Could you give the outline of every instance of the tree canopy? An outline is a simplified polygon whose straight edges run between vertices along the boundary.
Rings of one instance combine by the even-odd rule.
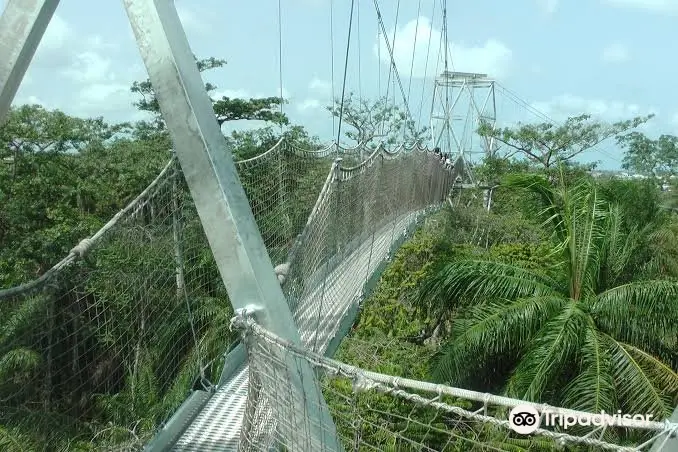
[[[608,124],[595,120],[588,114],[569,117],[564,123],[559,125],[548,123],[526,124],[519,124],[515,127],[495,128],[486,122],[482,122],[477,132],[483,136],[493,137],[508,148],[506,157],[519,154],[546,169],[550,169],[554,165],[571,161],[585,151],[610,138],[615,137],[648,121],[653,115],[644,116]]]
[[[337,356],[355,365],[398,376],[440,382],[572,408],[653,413],[660,417],[670,412],[678,394],[678,215],[664,207],[669,197],[654,180],[595,179],[577,160],[582,152],[613,136],[626,148],[625,167],[650,174],[675,174],[677,138],[666,134],[654,140],[633,129],[650,118],[645,116],[608,125],[581,114],[560,125],[530,124],[482,133],[493,134],[512,150],[507,156],[494,155],[474,169],[486,180],[498,183],[491,212],[479,203],[479,190],[451,190],[445,206],[426,216],[421,228],[390,258],[381,279],[368,281],[358,318]],[[121,223],[98,248],[46,284],[43,291],[3,299],[0,315],[0,444],[4,450],[87,450],[140,449],[184,400],[189,390],[219,376],[225,350],[237,339],[229,327],[232,309],[190,195],[178,170]],[[14,106],[0,132],[0,289],[32,281],[65,256],[82,238],[91,236],[148,186],[170,159],[167,134],[149,81],[135,82],[136,107],[155,116],[152,121],[111,125],[101,118],[78,118],[36,105]],[[304,227],[332,165],[332,157],[313,160],[285,151],[239,165],[238,173],[272,262],[282,262]],[[243,119],[264,121],[266,126],[227,135],[236,160],[250,159],[267,151],[282,138],[302,149],[319,149],[321,141],[277,111],[280,98],[239,99],[212,99],[218,123]],[[380,141],[390,145],[423,137],[404,112],[384,99],[366,100],[349,95],[342,112],[338,103],[328,108],[328,119],[343,114],[348,139],[375,147]],[[368,394],[365,405],[347,406],[346,398],[329,396],[326,401],[335,412],[352,413],[354,408],[374,407],[365,424],[381,427],[360,431],[364,442],[401,451],[411,447],[402,438],[386,437],[414,419],[412,408],[389,396]],[[438,417],[434,427],[452,437],[501,446],[514,440],[504,432]],[[410,430],[412,440],[431,449],[462,446],[446,443],[422,422],[420,430]],[[201,72],[222,67],[225,61],[212,58],[196,61]],[[538,443],[531,438],[505,448],[527,450]],[[604,433],[621,444],[629,435],[616,431]],[[311,253],[305,266],[326,264]],[[329,250],[337,240],[329,229],[325,233]],[[444,402],[476,410],[464,401],[448,399]],[[351,190],[343,198],[348,207],[356,199]],[[382,413],[392,413],[387,430]],[[563,177],[551,178],[556,168]]]
[[[286,115],[279,110],[280,105],[285,101],[279,97],[255,98],[247,99],[231,98],[224,96],[218,98],[211,98],[218,123],[222,126],[226,121],[247,120],[256,120],[285,125],[289,125],[289,120]],[[146,130],[153,129],[160,130],[164,129],[164,123],[161,116],[159,105],[149,79],[142,81],[135,81],[131,88],[132,92],[140,95],[141,99],[133,104],[142,111],[148,112],[154,115],[151,127],[147,126]],[[195,60],[200,73],[207,71],[222,68],[227,64],[225,60],[210,57],[205,59]],[[214,94],[218,87],[208,82],[204,85],[208,93]]]
[[[374,100],[356,98],[353,93],[349,93],[342,104],[341,99],[337,99],[333,105],[326,107],[330,114],[337,118],[341,117],[343,123],[351,128],[345,131],[345,136],[356,144],[364,143],[369,147],[376,147],[380,142],[390,146],[400,143],[407,143],[411,144],[424,138],[427,128],[417,129],[415,122],[398,106],[386,98],[381,98]]]
[[[652,139],[639,132],[632,132],[617,138],[617,143],[626,149],[623,164],[623,168],[642,174],[651,176],[666,175],[670,176],[678,174],[678,137],[670,135],[661,135],[656,139]]]

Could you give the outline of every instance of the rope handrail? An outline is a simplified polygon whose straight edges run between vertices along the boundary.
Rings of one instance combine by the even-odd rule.
[[[143,201],[150,192],[160,184],[174,166],[177,160],[175,155],[173,154],[169,161],[158,175],[142,192],[119,211],[103,226],[92,236],[81,240],[76,246],[71,249],[67,256],[57,263],[36,279],[17,286],[5,289],[0,289],[0,300],[12,297],[16,295],[38,289],[44,284],[51,280],[61,269],[74,263],[80,259],[111,229],[115,226],[121,217],[137,208]]]
[[[321,368],[330,376],[346,378],[354,382],[354,389],[358,391],[368,391],[372,389],[385,394],[403,398],[422,405],[427,405],[471,419],[504,427],[510,428],[509,421],[486,415],[486,408],[490,404],[510,409],[520,405],[528,405],[543,413],[551,413],[562,417],[590,418],[599,414],[540,404],[512,398],[393,376],[367,370],[338,361],[294,344],[265,329],[255,322],[255,313],[238,310],[231,321],[231,328],[238,330],[243,337],[250,340],[255,336],[299,358],[307,361],[317,368]],[[611,450],[637,451],[649,445],[663,436],[667,438],[678,432],[678,424],[667,419],[663,422],[629,419],[620,416],[615,423],[615,427],[632,428],[653,432],[651,439],[636,447],[624,447],[594,438],[589,435],[579,436],[538,428],[533,433],[557,440],[594,446]],[[444,395],[476,402],[484,404],[479,411],[470,411],[445,403],[439,399]],[[437,394],[432,399],[406,390]]]
[[[40,288],[58,274],[60,270],[73,264],[85,255],[110,229],[114,227],[122,216],[134,211],[140,207],[149,193],[158,186],[176,162],[176,157],[174,153],[168,162],[158,175],[143,191],[116,214],[92,236],[83,239],[61,260],[36,279],[16,286],[0,290],[0,300],[10,298],[22,293],[27,293]],[[271,148],[256,156],[241,160],[235,161],[236,165],[247,164],[265,158],[276,151],[291,146],[307,155],[314,155],[320,158],[326,157],[325,153],[335,148],[353,151],[357,151],[366,144],[360,143],[351,148],[342,146],[335,142],[319,150],[310,150],[301,148],[283,136]],[[372,165],[378,155],[383,155],[388,158],[393,158],[401,155],[404,144],[397,147],[395,151],[390,151],[380,144],[367,159],[353,167],[342,167],[340,163],[334,162],[328,178],[337,171],[341,174],[341,180],[348,180]],[[319,197],[314,206],[316,210],[321,198]],[[421,148],[416,141],[411,149],[415,147]],[[326,197],[327,188],[323,187],[324,192]],[[304,235],[302,231],[299,238]],[[298,239],[295,244],[299,243]]]
[[[277,143],[263,153],[253,157],[246,159],[235,161],[235,165],[239,165],[252,162],[263,158],[267,156],[277,150],[285,140],[286,136],[282,136],[277,142]]]

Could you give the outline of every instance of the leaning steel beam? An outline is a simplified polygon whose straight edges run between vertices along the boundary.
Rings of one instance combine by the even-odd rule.
[[[668,435],[663,435],[657,438],[654,442],[651,449],[647,452],[678,452],[678,431],[674,431]],[[678,407],[676,407],[673,412],[671,417],[667,421],[671,422],[678,423]]]
[[[301,344],[301,339],[284,296],[237,173],[230,150],[221,131],[173,2],[169,0],[123,0],[131,24],[163,116],[170,134],[214,257],[234,309],[253,312],[258,323],[296,344]],[[306,414],[313,422],[305,422],[303,415],[290,426],[289,438],[308,438],[311,444],[290,444],[292,450],[342,450],[333,421],[322,396],[316,379],[309,365],[300,366],[288,355],[279,357],[288,364],[293,386],[300,396],[293,399],[299,406],[292,408]]]
[[[3,123],[22,80],[49,23],[59,3],[59,0],[9,0],[0,18],[0,124]]]

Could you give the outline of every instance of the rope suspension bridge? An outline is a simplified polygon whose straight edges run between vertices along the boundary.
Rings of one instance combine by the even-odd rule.
[[[7,321],[0,332],[0,360],[13,364],[16,373],[0,377],[0,410],[7,416],[22,416],[37,406],[64,418],[95,419],[111,404],[164,422],[153,426],[154,438],[130,438],[123,441],[130,449],[193,451],[258,450],[324,451],[357,450],[513,450],[497,437],[510,437],[508,410],[521,404],[569,417],[596,415],[375,373],[331,359],[356,319],[361,303],[398,247],[428,215],[444,207],[453,188],[473,181],[470,132],[456,133],[452,128],[454,104],[446,93],[440,127],[433,126],[433,146],[456,151],[453,165],[415,141],[396,146],[360,144],[351,148],[341,145],[341,113],[334,144],[308,150],[288,134],[264,154],[234,162],[214,115],[174,6],[169,1],[123,0],[175,148],[157,179],[96,233],[77,244],[64,259],[33,281],[0,291],[0,306]],[[0,24],[0,81],[0,120],[5,116],[58,0],[9,1]],[[610,441],[604,425],[568,431],[538,427],[524,449],[541,450],[540,437],[551,447],[583,446],[601,450],[674,450],[677,423],[623,419],[618,426],[636,433],[637,443],[621,446]],[[461,93],[488,90],[479,106],[471,102],[470,121],[496,120],[495,85],[487,76],[450,72],[445,49],[443,74],[435,86],[457,87]],[[393,59],[394,38],[389,39],[375,0],[381,35],[391,56],[388,86],[397,84],[407,105],[408,98]],[[496,152],[496,143],[481,143],[485,152]]]

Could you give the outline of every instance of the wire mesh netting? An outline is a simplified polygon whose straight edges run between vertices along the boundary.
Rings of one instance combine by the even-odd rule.
[[[275,445],[279,450],[298,451],[335,451],[331,439],[335,432],[344,450],[369,451],[456,451],[570,450],[587,451],[610,450],[647,451],[654,445],[660,451],[677,424],[627,420],[622,427],[594,425],[563,428],[562,424],[542,425],[530,437],[511,432],[507,416],[510,408],[524,402],[507,398],[371,372],[327,358],[308,349],[293,345],[257,325],[252,317],[244,314],[233,318],[233,324],[243,335],[249,358],[250,395],[268,407],[268,416],[263,418],[260,411],[248,412],[241,438],[241,450],[267,451]],[[293,409],[307,401],[309,388],[321,392],[334,422],[334,427]],[[312,365],[320,384],[315,386],[300,381],[302,363]],[[551,413],[592,418],[593,414],[548,407]],[[255,425],[264,421],[276,426],[265,435]],[[546,407],[535,405],[542,414]],[[322,407],[309,407],[313,411]]]
[[[303,230],[288,256],[286,274],[282,286],[305,345],[324,354],[332,341],[340,340],[345,331],[340,328],[360,299],[365,283],[389,254],[392,247],[408,228],[430,209],[434,209],[442,204],[454,175],[436,156],[417,147],[407,148],[401,146],[392,152],[383,148],[374,149],[363,163],[348,168],[339,160],[333,164]],[[175,450],[190,451],[223,450],[237,447],[243,418],[259,420],[245,425],[259,437],[268,438],[276,423],[270,422],[267,402],[256,397],[256,388],[248,387],[247,371],[244,367],[231,376],[230,383],[221,387],[179,440]],[[359,154],[358,150],[340,150],[340,156]]]
[[[360,296],[364,283],[388,254],[392,244],[415,219],[428,207],[443,202],[453,176],[432,155],[417,148],[408,149],[400,148],[393,153],[381,148],[376,150],[362,163],[352,167],[345,167],[341,162],[335,163],[305,228],[291,261],[289,278],[284,287],[304,341],[311,341],[314,350],[323,351],[334,335],[339,322],[355,297]]]
[[[218,379],[224,352],[235,337],[228,327],[232,308],[177,161],[173,158],[152,184],[96,234],[77,245],[68,256],[36,280],[11,289],[0,290],[2,317],[0,350],[0,425],[21,431],[40,425],[44,440],[56,445],[57,436],[71,439],[66,448],[76,447],[78,438],[141,447],[155,428],[179,406],[191,388],[208,388]],[[331,167],[333,156],[326,150],[294,150],[293,143],[281,142],[260,156],[237,163],[239,174],[273,263],[285,262],[296,237],[301,233]]]

